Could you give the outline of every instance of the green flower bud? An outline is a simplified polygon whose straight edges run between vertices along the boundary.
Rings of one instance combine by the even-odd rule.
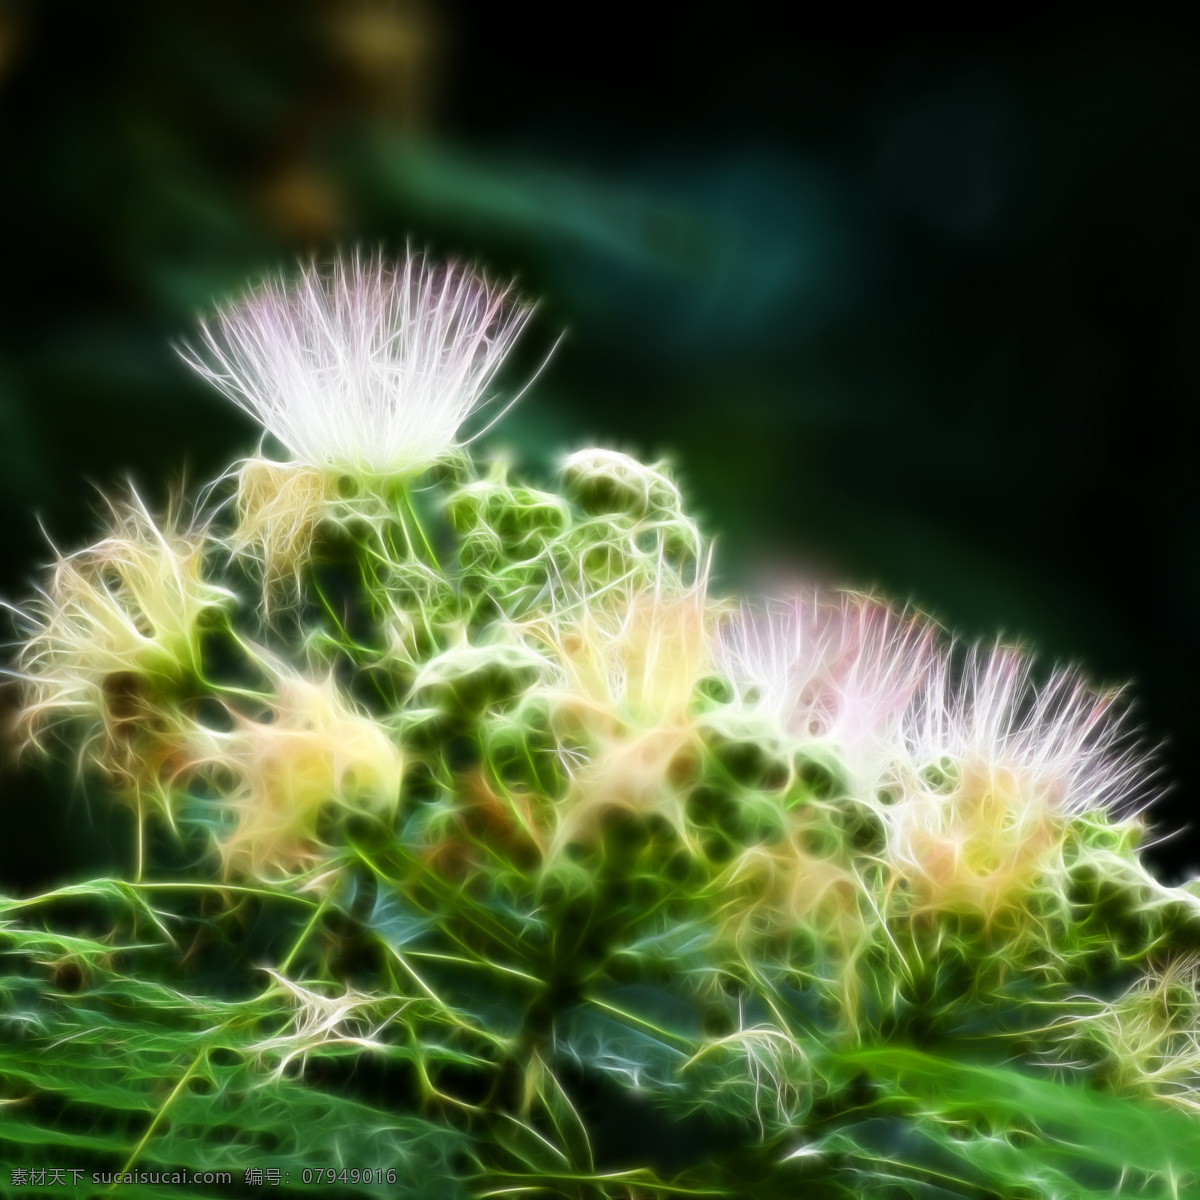
[[[662,470],[645,465],[620,452],[602,449],[590,449],[575,453],[566,459],[561,469],[564,492],[590,516],[621,515],[638,518],[676,514],[682,509],[679,491]]]
[[[777,791],[787,787],[792,775],[785,749],[779,737],[770,724],[756,715],[730,709],[711,712],[698,719],[697,724],[701,738],[721,774],[744,788]]]
[[[415,680],[411,696],[417,705],[475,719],[491,708],[503,708],[528,691],[544,678],[548,667],[545,660],[534,651],[518,644],[499,644],[487,646],[459,646],[444,652],[426,664]]]

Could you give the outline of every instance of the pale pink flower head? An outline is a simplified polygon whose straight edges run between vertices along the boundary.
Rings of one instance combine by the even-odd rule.
[[[899,802],[890,810],[889,856],[896,871],[923,908],[976,912],[988,918],[1020,901],[1059,862],[1064,830],[1070,817],[1099,809],[1127,816],[1153,799],[1151,759],[1137,741],[1120,691],[1097,692],[1070,670],[1057,670],[1043,682],[1034,681],[1030,660],[1017,649],[975,646],[938,662],[907,712],[904,726],[905,756],[898,763]]]
[[[326,269],[312,263],[294,279],[272,278],[201,325],[200,345],[181,350],[184,360],[260,423],[303,464],[347,474],[385,476],[419,472],[456,447],[459,429],[468,417],[491,402],[487,392],[500,365],[533,312],[532,307],[513,301],[511,286],[497,284],[458,264],[436,265],[411,252],[394,264],[378,256],[341,258]]]
[[[869,786],[896,752],[901,717],[935,658],[934,629],[929,623],[908,613],[898,613],[870,596],[811,588],[757,605],[745,605],[719,632],[714,650],[715,663],[740,689],[744,698],[770,717],[788,736],[802,743],[824,743],[840,757],[856,783]]]
[[[1032,659],[1014,647],[998,645],[970,647],[957,663],[951,654],[938,660],[906,714],[904,730],[908,759],[920,769],[977,761],[1016,771],[1060,813],[1070,815],[1101,809],[1123,814],[1142,809],[1153,797],[1154,769],[1129,720],[1129,710],[1122,689],[1098,691],[1071,669],[1056,669],[1042,683],[1034,680]]]

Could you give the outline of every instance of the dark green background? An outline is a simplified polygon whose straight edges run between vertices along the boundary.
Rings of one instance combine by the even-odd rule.
[[[570,334],[536,388],[507,419],[499,438],[536,468],[589,441],[671,458],[718,548],[722,583],[802,571],[911,598],[967,636],[1015,635],[1109,683],[1134,680],[1140,715],[1174,790],[1156,809],[1164,832],[1190,821],[1197,781],[1200,577],[1192,411],[1198,383],[1200,53],[1198,19],[1088,5],[1027,16],[984,5],[956,23],[905,7],[880,23],[864,9],[797,11],[785,28],[766,5],[739,4],[653,28],[642,5],[547,7],[302,2],[77,4],[0,3],[0,263],[0,493],[6,542],[0,594],[18,600],[48,555],[37,521],[66,549],[94,535],[95,491],[130,477],[157,503],[181,476],[201,482],[256,443],[252,424],[189,376],[168,347],[204,309],[260,272],[339,245],[427,245],[518,276],[543,304],[508,377],[519,382],[565,325]],[[58,776],[4,770],[0,879],[20,890],[123,862],[127,824]],[[1200,858],[1186,833],[1156,852],[1173,878]]]

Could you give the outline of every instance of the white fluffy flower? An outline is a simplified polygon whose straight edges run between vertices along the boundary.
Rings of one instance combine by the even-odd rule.
[[[978,912],[990,917],[1023,896],[1058,863],[1066,820],[1074,815],[1102,809],[1123,815],[1148,803],[1153,772],[1128,723],[1119,692],[1097,693],[1070,671],[1058,671],[1040,685],[1032,678],[1030,661],[1015,649],[975,646],[958,665],[946,655],[931,672],[905,718],[905,756],[897,764],[900,801],[890,811],[889,854],[894,868],[925,908]]]
[[[394,998],[362,992],[347,987],[343,994],[331,997],[289,979],[279,972],[268,967],[263,969],[271,975],[279,989],[294,1001],[296,1012],[292,1030],[258,1042],[251,1049],[262,1056],[278,1058],[271,1079],[283,1079],[290,1063],[298,1057],[306,1065],[309,1053],[333,1046],[352,1046],[362,1050],[386,1050],[388,1046],[378,1038],[383,1029],[407,1007],[408,1001],[395,1002]],[[393,1010],[385,1016],[380,1016],[388,1007]]]
[[[973,761],[1015,772],[1057,812],[1067,815],[1102,809],[1124,813],[1143,807],[1151,797],[1148,758],[1127,718],[1127,708],[1120,690],[1098,692],[1072,671],[1059,669],[1040,685],[1033,677],[1031,660],[1014,647],[971,646],[958,667],[950,654],[939,659],[905,718],[906,757],[918,769],[940,775]]]
[[[111,771],[126,757],[135,725],[164,719],[146,697],[158,682],[199,668],[199,622],[206,611],[232,605],[233,594],[204,579],[204,528],[180,530],[170,521],[160,529],[135,492],[126,503],[113,503],[110,535],[95,545],[56,560],[47,589],[16,613],[25,641],[14,673],[25,689],[21,725],[28,741],[37,745],[50,727],[76,717],[93,723],[81,757],[93,757]]]
[[[896,751],[900,719],[935,656],[933,627],[909,614],[899,614],[869,597],[850,593],[830,593],[814,588],[758,605],[744,605],[734,619],[721,628],[713,653],[718,667],[742,689],[744,694],[791,736],[802,742],[822,741],[835,749],[859,784],[869,787]]]
[[[391,475],[420,471],[452,449],[463,421],[490,401],[486,393],[501,363],[534,310],[511,299],[511,286],[500,286],[459,265],[433,265],[411,252],[395,265],[377,257],[338,260],[327,270],[311,264],[294,279],[272,278],[201,326],[200,344],[180,351],[185,361],[263,425],[304,465],[356,474]]]

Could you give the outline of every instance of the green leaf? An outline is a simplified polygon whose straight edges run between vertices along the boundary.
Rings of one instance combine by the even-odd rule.
[[[1100,1093],[1081,1085],[1038,1076],[1015,1067],[960,1062],[906,1047],[873,1047],[838,1053],[829,1061],[839,1067],[864,1070],[887,1090],[878,1107],[889,1107],[966,1133],[958,1146],[946,1135],[939,1142],[972,1168],[971,1175],[983,1169],[991,1181],[1011,1179],[1025,1161],[1031,1165],[1041,1158],[1046,1166],[1072,1179],[1078,1170],[1102,1165],[1121,1175],[1130,1171],[1164,1179],[1161,1187],[1144,1194],[1169,1196],[1179,1177],[1191,1177],[1200,1183],[1200,1120],[1170,1107]]]

